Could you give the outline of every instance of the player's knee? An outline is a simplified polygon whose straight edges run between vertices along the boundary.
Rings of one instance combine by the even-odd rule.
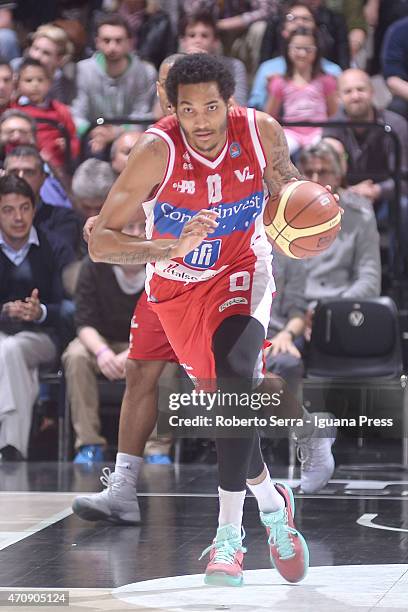
[[[238,379],[242,381],[247,380],[251,380],[253,377],[253,369],[250,362],[245,357],[245,353],[238,351],[232,351],[227,354],[219,356],[216,360],[216,370],[218,378],[227,379]]]
[[[158,383],[162,368],[159,366],[158,362],[145,360],[147,361],[128,359],[126,363],[126,384],[128,389],[133,389],[137,388],[146,390],[154,388]]]

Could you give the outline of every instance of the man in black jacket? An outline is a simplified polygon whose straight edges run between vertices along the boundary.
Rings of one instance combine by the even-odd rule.
[[[32,409],[38,393],[38,367],[43,364],[52,364],[58,354],[58,331],[62,298],[61,268],[66,257],[64,244],[36,229],[33,225],[35,210],[35,196],[27,182],[13,174],[0,177],[0,390],[0,455],[2,460],[16,460],[26,457],[31,423]]]
[[[27,181],[34,193],[36,205],[34,223],[35,227],[47,234],[51,232],[67,245],[66,255],[71,251],[69,260],[64,263],[69,263],[75,259],[81,238],[80,220],[77,214],[72,210],[58,206],[54,206],[43,201],[40,195],[41,188],[46,178],[43,165],[43,161],[36,147],[27,145],[17,147],[7,155],[4,161],[4,171],[15,174]]]

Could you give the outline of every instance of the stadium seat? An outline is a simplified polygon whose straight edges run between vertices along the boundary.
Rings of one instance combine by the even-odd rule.
[[[360,391],[360,415],[367,415],[370,407],[370,392],[376,389],[395,391],[401,391],[403,451],[403,464],[408,466],[408,393],[405,389],[406,377],[403,372],[400,329],[397,308],[393,300],[387,297],[359,300],[345,299],[320,301],[317,306],[314,316],[310,346],[306,354],[304,388],[326,390],[339,389],[344,390],[351,389]],[[363,445],[361,436],[358,445]]]

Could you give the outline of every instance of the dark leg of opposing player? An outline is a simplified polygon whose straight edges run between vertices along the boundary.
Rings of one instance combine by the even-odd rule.
[[[75,498],[73,505],[73,511],[85,520],[105,520],[125,524],[134,524],[140,522],[140,514],[136,486],[139,472],[143,462],[144,447],[156,423],[157,417],[157,391],[159,378],[166,364],[164,361],[134,360],[128,358],[126,370],[126,387],[120,413],[118,451],[115,467],[115,471],[111,474],[106,467],[101,479],[107,488],[100,493]]]

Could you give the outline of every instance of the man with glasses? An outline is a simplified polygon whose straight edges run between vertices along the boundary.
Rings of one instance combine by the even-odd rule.
[[[53,233],[68,247],[67,251],[70,255],[69,260],[64,263],[69,263],[75,259],[80,240],[80,226],[78,217],[73,210],[49,204],[44,201],[40,194],[41,188],[47,176],[44,169],[44,163],[36,147],[31,145],[23,145],[15,148],[7,155],[4,161],[4,170],[6,174],[15,174],[21,178],[24,178],[34,192],[35,200],[35,210],[34,225],[45,233]]]
[[[344,186],[345,166],[337,151],[324,140],[303,150],[300,157],[300,170],[305,178],[325,185],[331,185],[333,192],[340,196],[340,204],[344,210],[341,233],[335,243],[321,254],[305,261],[307,273],[306,280],[305,296],[309,303],[309,310],[313,310],[314,305],[318,299],[333,298],[362,299],[379,296],[381,291],[381,270],[379,238],[375,216],[368,200]]]
[[[291,9],[281,19],[280,26],[281,28],[280,33],[277,27],[276,20],[269,25],[265,35],[263,45],[264,57],[271,57],[261,63],[256,73],[249,100],[249,106],[254,107],[260,110],[264,109],[268,96],[268,84],[271,77],[278,75],[284,75],[286,71],[286,63],[282,53],[284,44],[292,32],[301,27],[314,31],[317,26],[315,18],[312,12],[308,7],[306,3],[301,0],[291,3]],[[341,74],[341,67],[326,58],[322,58],[322,68],[325,73],[330,74],[336,77]],[[273,43],[273,48],[269,49],[269,43]]]
[[[17,147],[23,145],[31,145],[36,147],[36,123],[34,119],[21,110],[15,109],[9,109],[4,112],[0,118],[0,142],[1,156],[3,157],[9,154]],[[53,172],[51,166],[47,163],[47,173],[41,187],[40,194],[43,200],[54,206],[61,206],[67,208],[72,208],[72,205],[62,184],[56,177]]]

